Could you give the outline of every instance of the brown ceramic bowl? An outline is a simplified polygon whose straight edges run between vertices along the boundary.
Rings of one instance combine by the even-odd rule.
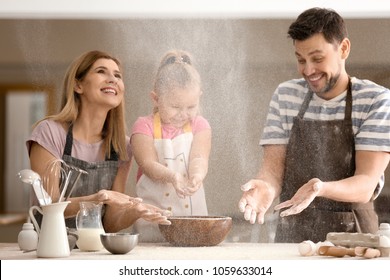
[[[171,225],[159,225],[159,228],[166,241],[175,246],[189,247],[208,246],[215,246],[222,242],[226,237],[232,226],[232,221],[231,217],[221,216],[175,216],[167,218],[171,223]]]

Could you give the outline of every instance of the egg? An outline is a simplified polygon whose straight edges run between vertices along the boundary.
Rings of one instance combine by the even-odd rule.
[[[315,243],[309,240],[308,240],[301,242],[298,246],[298,250],[301,256],[311,256],[315,254],[316,252],[316,247]]]

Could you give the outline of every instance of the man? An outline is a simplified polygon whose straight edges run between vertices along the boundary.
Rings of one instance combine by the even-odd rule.
[[[244,213],[244,218],[252,223],[263,223],[265,214],[276,198],[280,198],[281,203],[275,206],[274,210],[281,210],[275,238],[275,242],[300,242],[305,240],[324,241],[328,232],[365,232],[375,233],[378,228],[378,218],[374,210],[373,200],[383,188],[383,175],[390,158],[390,91],[372,82],[349,77],[345,68],[345,63],[349,55],[351,46],[344,21],[334,10],[313,8],[303,12],[289,28],[288,33],[293,41],[299,71],[303,78],[291,80],[279,85],[272,98],[266,123],[260,143],[263,148],[263,161],[257,177],[240,187],[244,192],[239,202],[240,211]]]

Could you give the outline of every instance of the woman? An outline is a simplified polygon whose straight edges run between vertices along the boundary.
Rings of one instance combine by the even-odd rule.
[[[169,223],[162,210],[151,205],[141,203],[141,199],[130,197],[124,193],[131,165],[132,154],[129,145],[129,138],[126,134],[124,111],[124,96],[125,90],[119,61],[108,54],[100,51],[91,51],[82,55],[71,64],[64,79],[61,111],[57,114],[45,118],[36,124],[27,145],[30,158],[31,168],[43,177],[48,176],[47,167],[51,162],[61,159],[68,165],[72,165],[87,171],[88,175],[82,175],[69,199],[71,202],[66,209],[67,227],[75,227],[75,216],[79,210],[79,201],[99,201],[104,203],[103,225],[106,232],[115,232],[130,226],[139,218],[158,223]],[[49,183],[44,186],[54,202],[59,200],[61,190],[58,184]]]

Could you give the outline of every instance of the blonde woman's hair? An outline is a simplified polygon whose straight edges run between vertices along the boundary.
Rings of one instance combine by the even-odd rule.
[[[158,68],[155,80],[154,87],[154,92],[160,96],[177,88],[187,89],[192,87],[197,86],[201,89],[201,81],[200,76],[193,63],[193,58],[188,52],[180,50],[173,50],[166,53],[163,57]]]
[[[121,65],[119,60],[105,52],[95,50],[84,53],[73,61],[69,66],[63,81],[62,96],[61,108],[59,114],[48,116],[43,119],[49,119],[63,123],[68,125],[72,125],[78,117],[81,104],[80,96],[74,90],[77,81],[82,81],[85,77],[95,62],[99,59],[109,59],[114,61],[121,70]],[[111,155],[111,146],[116,151],[120,160],[128,160],[128,155],[126,147],[126,128],[124,111],[125,113],[125,103],[123,99],[119,106],[110,110],[108,113],[103,127],[102,136],[104,140],[105,153],[109,158]]]

